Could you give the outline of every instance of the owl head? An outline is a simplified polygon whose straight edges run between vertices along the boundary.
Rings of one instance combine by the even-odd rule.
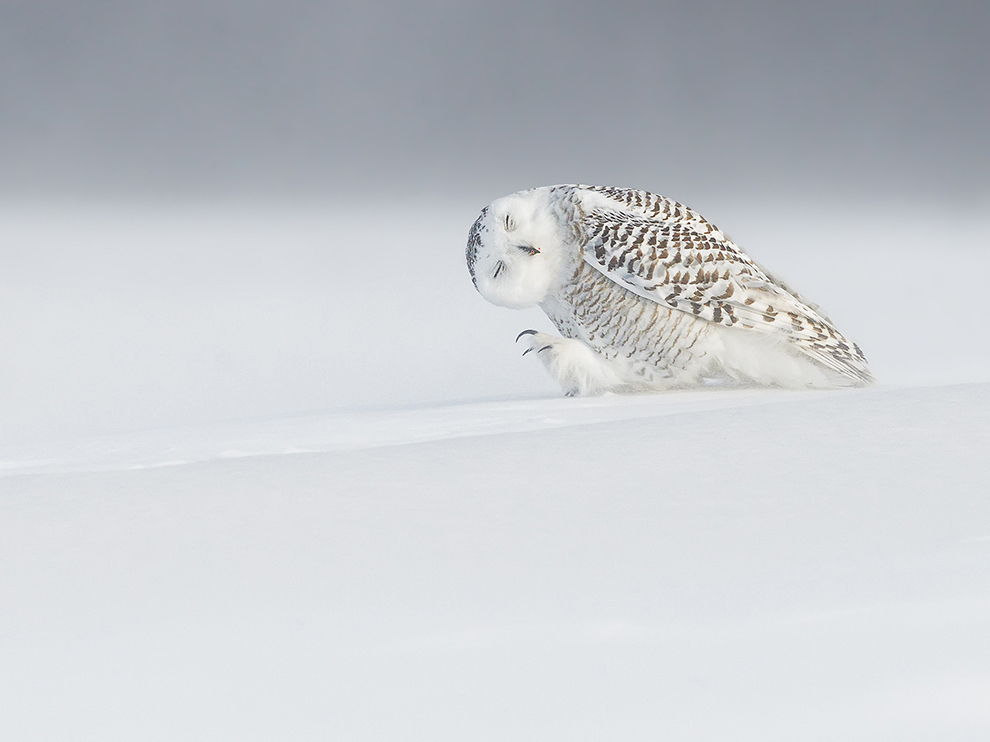
[[[497,305],[518,309],[535,306],[542,302],[553,289],[566,262],[558,222],[550,208],[548,188],[538,188],[502,197],[484,208],[469,232],[466,253],[467,264],[475,286],[484,298]]]

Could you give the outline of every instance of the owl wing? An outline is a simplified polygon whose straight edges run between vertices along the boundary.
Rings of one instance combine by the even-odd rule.
[[[860,348],[842,336],[823,313],[764,271],[719,230],[694,211],[661,196],[642,191],[608,188],[588,188],[582,197],[581,242],[584,260],[611,280],[642,297],[714,323],[780,337],[811,358],[845,376],[865,382],[872,379]]]

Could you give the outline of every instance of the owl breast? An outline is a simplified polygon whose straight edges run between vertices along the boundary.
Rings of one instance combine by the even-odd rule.
[[[668,383],[693,383],[711,367],[710,346],[713,339],[714,325],[689,314],[673,310],[632,293],[600,273],[584,261],[578,261],[570,280],[540,305],[563,336],[584,341],[606,358],[624,363],[632,376],[647,385],[664,381]]]

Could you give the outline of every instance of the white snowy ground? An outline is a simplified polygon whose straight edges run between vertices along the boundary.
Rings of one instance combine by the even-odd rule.
[[[970,215],[881,213],[846,222],[827,209],[794,209],[790,224],[694,203],[761,260],[829,310],[835,322],[864,347],[882,383],[872,389],[831,393],[738,391],[572,400],[559,398],[539,367],[510,344],[518,329],[548,326],[538,313],[515,313],[489,306],[472,292],[460,250],[475,209],[410,210],[404,219],[383,222],[365,208],[346,211],[9,208],[0,214],[0,726],[3,739],[680,740],[986,740],[990,735],[990,381],[981,277],[990,274],[987,220]]]

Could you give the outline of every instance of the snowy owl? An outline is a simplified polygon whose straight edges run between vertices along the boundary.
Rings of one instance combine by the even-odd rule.
[[[509,308],[541,307],[564,337],[526,330],[516,338],[527,344],[523,354],[533,351],[568,396],[680,388],[704,384],[735,383],[800,388],[820,388],[868,385],[872,380],[863,352],[837,330],[823,312],[758,265],[716,227],[694,211],[664,197],[645,191],[602,186],[558,185],[522,191],[494,201],[482,211],[467,237],[466,261],[475,287],[487,301]]]

